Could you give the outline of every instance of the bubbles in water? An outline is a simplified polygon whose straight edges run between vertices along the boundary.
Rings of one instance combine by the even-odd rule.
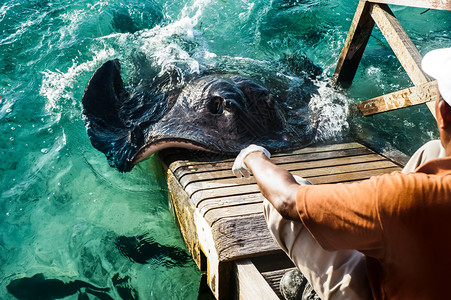
[[[323,141],[329,141],[338,140],[344,137],[349,129],[349,125],[347,120],[349,112],[349,99],[344,95],[340,93],[326,82],[322,81],[316,83],[319,85],[318,94],[314,95],[309,103],[309,107],[314,117],[318,123],[318,140]]]

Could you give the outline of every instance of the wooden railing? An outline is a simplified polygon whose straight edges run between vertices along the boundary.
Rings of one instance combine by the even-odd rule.
[[[445,10],[451,11],[451,0],[379,0],[371,1],[361,0],[357,8],[345,43],[332,79],[334,83],[346,88],[350,86],[354,77],[368,41],[375,24],[377,25],[415,86],[358,103],[357,105],[364,116],[418,104],[426,103],[435,117],[434,102],[437,98],[437,85],[435,81],[421,70],[421,63],[422,57],[390,9],[387,4]]]

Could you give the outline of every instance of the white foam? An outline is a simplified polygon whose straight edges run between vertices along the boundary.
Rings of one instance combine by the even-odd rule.
[[[79,76],[85,72],[92,72],[99,64],[101,62],[111,57],[114,57],[116,53],[114,49],[109,48],[97,52],[91,60],[77,65],[75,58],[71,67],[65,72],[58,70],[53,71],[47,70],[43,72],[43,78],[40,90],[40,94],[47,99],[45,107],[48,112],[55,112],[60,113],[62,109],[60,102],[64,99],[69,99],[75,101],[73,93],[74,86],[78,83]]]
[[[349,112],[349,99],[344,95],[339,93],[333,88],[329,86],[327,82],[318,82],[319,87],[318,91],[319,95],[313,95],[311,100],[309,103],[309,108],[316,117],[316,121],[318,122],[318,139],[324,141],[341,138],[349,128],[349,124],[347,120]]]

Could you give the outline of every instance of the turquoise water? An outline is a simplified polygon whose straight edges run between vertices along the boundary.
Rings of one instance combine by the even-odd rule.
[[[192,260],[178,259],[156,255],[142,265],[122,255],[115,243],[119,236],[147,236],[157,243],[172,249],[183,249],[183,242],[168,207],[165,177],[157,155],[143,162],[129,173],[121,174],[109,167],[104,156],[90,145],[81,117],[81,98],[85,85],[94,71],[108,59],[119,58],[122,64],[124,80],[132,84],[141,78],[147,64],[160,68],[178,68],[195,74],[205,66],[241,73],[261,79],[271,73],[288,83],[290,96],[301,87],[302,56],[323,69],[323,76],[317,80],[319,94],[312,98],[305,113],[311,113],[322,120],[319,138],[325,140],[339,140],[354,136],[382,150],[398,149],[409,154],[426,141],[437,136],[434,120],[425,105],[367,118],[360,117],[349,107],[352,103],[410,86],[408,78],[378,30],[374,30],[352,88],[338,92],[329,87],[326,79],[333,72],[358,1],[278,0],[224,0],[220,1],[198,0],[165,1],[157,0],[128,1],[110,0],[84,0],[80,1],[42,0],[27,1],[0,0],[0,154],[1,189],[0,204],[0,299],[15,299],[5,288],[12,280],[41,273],[48,279],[79,280],[110,289],[109,295],[115,299],[121,299],[111,279],[117,274],[126,279],[126,285],[144,299],[196,299],[201,276]],[[430,50],[451,45],[451,13],[393,6],[393,11],[423,55]],[[77,299],[78,295],[74,294],[67,299]]]

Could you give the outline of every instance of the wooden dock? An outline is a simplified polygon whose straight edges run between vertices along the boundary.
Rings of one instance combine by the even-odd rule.
[[[283,274],[294,267],[292,263],[274,242],[266,226],[263,214],[262,196],[255,181],[251,179],[236,179],[231,171],[233,160],[208,156],[204,153],[173,150],[161,151],[160,156],[167,168],[170,202],[186,244],[196,263],[205,276],[208,285],[216,299],[279,299],[278,284]],[[408,88],[362,102],[357,105],[364,116],[423,103],[427,103],[433,114],[433,102],[437,97],[436,82],[422,72],[420,65],[422,57],[399,23],[387,4],[411,6],[433,9],[451,10],[451,3],[432,0],[409,1],[405,0],[360,0],[334,74],[331,82],[346,88],[351,84],[374,26],[378,26],[415,86]],[[358,143],[353,142],[330,145],[317,145],[287,153],[273,155],[272,161],[293,173],[309,180],[314,184],[334,183],[359,181],[374,176],[399,170],[406,161],[405,157],[387,158]]]
[[[262,196],[254,179],[237,179],[231,171],[233,160],[208,156],[204,153],[173,149],[161,152],[160,156],[167,168],[168,183],[171,205],[178,222],[187,247],[200,270],[205,274],[207,283],[215,297],[219,299],[279,299],[278,284],[282,275],[294,266],[273,240],[267,228],[263,213]],[[376,153],[363,145],[355,142],[329,145],[317,145],[287,153],[273,155],[271,160],[294,174],[305,178],[316,184],[360,181],[373,176],[400,170],[402,163],[397,163]]]

